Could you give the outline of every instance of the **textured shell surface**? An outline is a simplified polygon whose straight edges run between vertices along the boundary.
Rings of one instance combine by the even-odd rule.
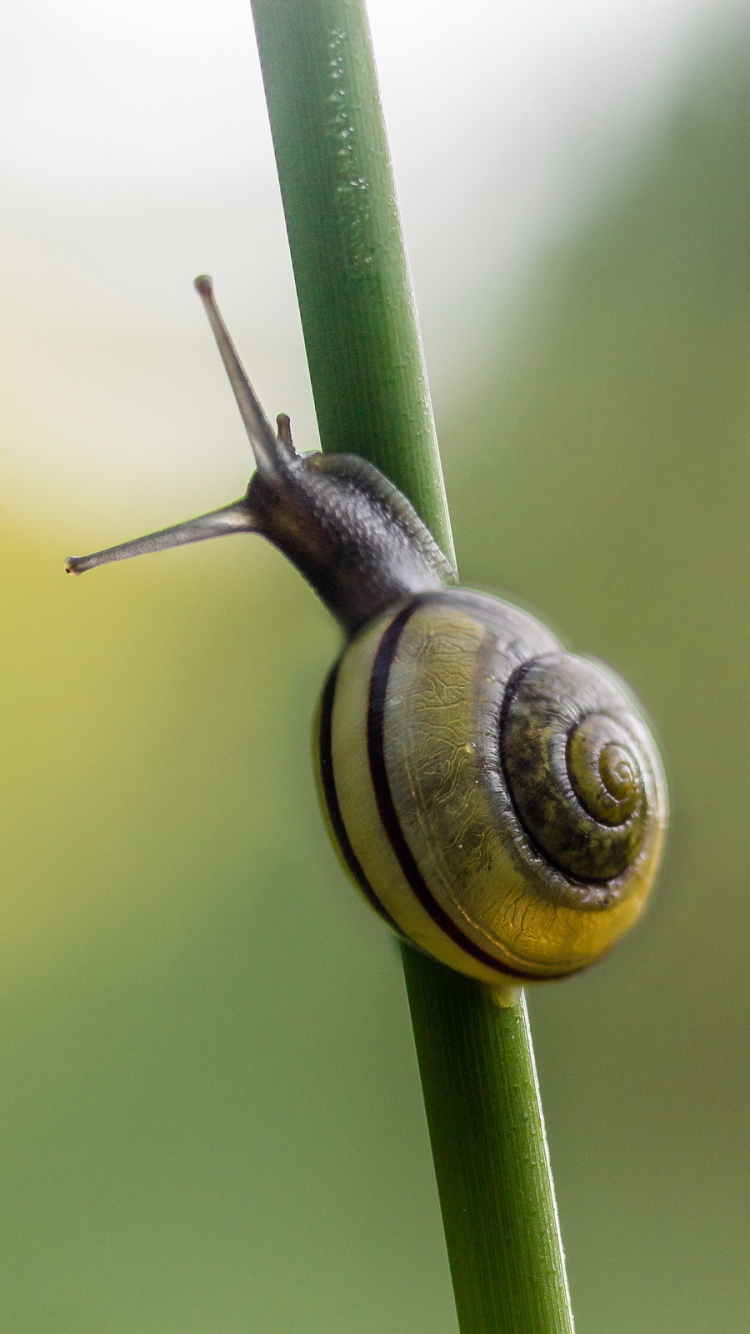
[[[403,935],[450,966],[492,983],[508,977],[540,981],[577,971],[604,955],[639,916],[653,880],[666,822],[666,792],[658,753],[633,697],[615,674],[597,663],[565,653],[555,636],[530,614],[486,594],[458,589],[414,597],[374,619],[347,645],[326,686],[320,713],[317,750],[321,793],[333,837],[346,866],[372,905]]]

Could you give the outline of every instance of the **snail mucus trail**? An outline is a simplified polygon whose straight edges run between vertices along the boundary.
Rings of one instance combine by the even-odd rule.
[[[345,867],[373,908],[402,936],[446,964],[510,994],[521,983],[567,976],[602,957],[641,914],[657,869],[667,818],[666,788],[658,752],[633,696],[618,677],[603,665],[567,653],[552,633],[528,613],[488,595],[448,586],[454,571],[409,502],[377,468],[356,455],[297,454],[286,415],[278,417],[275,433],[255,396],[214,300],[211,279],[202,275],[196,281],[255,456],[256,468],[244,496],[228,506],[145,537],[65,562],[70,573],[157,550],[233,533],[259,533],[280,549],[306,578],[344,629],[346,645],[323,690],[316,727],[316,763],[322,804],[332,838]]]

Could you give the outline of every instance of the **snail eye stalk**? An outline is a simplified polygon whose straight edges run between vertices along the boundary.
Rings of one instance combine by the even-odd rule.
[[[81,557],[69,557],[64,564],[67,573],[77,575],[95,567],[136,556],[239,532],[252,532],[256,530],[252,513],[244,497],[233,504],[151,534]]]
[[[278,417],[278,436],[274,433],[242,364],[216,303],[211,279],[207,274],[195,278],[194,285],[202,300],[252,448],[258,471],[269,482],[281,476],[297,456],[292,442],[288,416]],[[66,572],[77,575],[98,566],[136,556],[239,532],[255,532],[259,530],[247,492],[241,499],[227,506],[157,532],[81,557],[69,557],[64,564]]]
[[[212,279],[207,275],[200,275],[194,281],[194,285],[202,300],[252,448],[259,471],[269,478],[277,475],[282,465],[296,456],[288,430],[281,430],[278,437],[273,431],[241,362],[215,301]]]

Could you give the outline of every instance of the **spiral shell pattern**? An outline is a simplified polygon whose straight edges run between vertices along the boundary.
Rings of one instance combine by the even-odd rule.
[[[606,882],[625,872],[637,857],[648,828],[648,807],[645,771],[647,763],[641,739],[634,733],[629,709],[614,681],[594,664],[568,655],[558,654],[536,659],[521,669],[507,690],[501,725],[501,755],[507,782],[519,818],[536,846],[564,873],[586,882]]]
[[[653,882],[666,822],[666,793],[658,752],[631,694],[612,671],[564,652],[552,634],[529,614],[489,596],[461,589],[418,596],[370,622],[347,646],[326,687],[320,711],[317,748],[320,789],[331,832],[348,870],[372,905],[400,933],[448,965],[491,983],[509,978],[539,980],[573,973],[603,956],[639,916]]]

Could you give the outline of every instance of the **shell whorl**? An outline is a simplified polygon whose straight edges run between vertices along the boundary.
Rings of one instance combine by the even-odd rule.
[[[534,660],[520,668],[506,690],[500,730],[501,757],[508,786],[518,816],[533,843],[564,873],[585,882],[608,882],[623,874],[636,858],[646,837],[649,814],[648,771],[652,764],[651,747],[644,745],[643,724],[635,717],[632,702],[608,672],[588,661],[559,653]]]
[[[529,614],[489,596],[461,589],[412,598],[367,625],[347,646],[327,689],[319,736],[321,787],[333,835],[349,870],[369,900],[406,937],[451,966],[490,983],[508,977],[537,980],[574,973],[604,955],[639,916],[653,881],[666,821],[666,794],[657,750],[628,690],[608,669],[563,652],[553,635]]]

